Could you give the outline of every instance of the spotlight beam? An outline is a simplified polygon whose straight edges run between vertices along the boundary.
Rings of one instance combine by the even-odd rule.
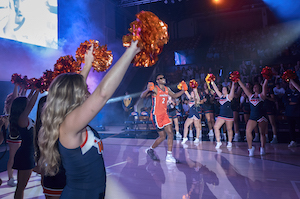
[[[106,104],[114,103],[117,102],[121,101],[126,98],[128,97],[137,98],[135,97],[140,97],[140,96],[142,92],[139,92],[135,93],[127,95],[117,97],[109,99]],[[175,84],[171,85],[168,86],[171,87],[176,86],[176,84]]]
[[[122,0],[120,4],[118,5],[122,7],[127,7],[139,5],[151,3],[162,1],[164,0]]]

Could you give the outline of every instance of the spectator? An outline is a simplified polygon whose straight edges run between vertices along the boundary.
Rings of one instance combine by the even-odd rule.
[[[201,81],[204,81],[206,73],[203,66],[202,65],[200,72],[200,77]]]
[[[282,63],[280,64],[279,75],[282,76],[285,71],[284,65]]]
[[[229,83],[227,78],[224,78],[224,82],[222,84],[223,87],[227,87],[231,84]]]
[[[188,104],[188,99],[186,98],[184,98],[182,105],[183,112],[183,116],[184,116],[188,115],[189,109],[190,108]]]
[[[129,115],[133,110],[133,103],[132,98],[126,90],[125,95],[125,96],[122,102],[122,106],[124,110],[124,121],[126,121],[127,120]]]
[[[186,81],[188,78],[187,70],[186,70],[184,66],[182,69],[182,79]]]
[[[285,90],[280,83],[276,83],[274,88],[273,89],[274,95],[278,98],[280,99],[285,94]]]
[[[282,100],[283,95],[285,94],[285,90],[282,86],[282,83],[276,83],[274,89],[273,87],[274,96],[275,94],[276,103],[275,101],[276,107],[276,109],[278,110],[279,114],[284,108]]]
[[[190,66],[188,66],[187,75],[187,79],[190,80],[194,78],[194,72],[192,67]]]

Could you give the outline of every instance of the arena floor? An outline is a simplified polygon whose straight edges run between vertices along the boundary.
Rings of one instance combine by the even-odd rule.
[[[257,199],[261,198],[266,199],[293,199],[300,198],[300,147],[288,148],[287,143],[271,144],[266,144],[266,156],[259,156],[259,143],[253,143],[256,148],[254,157],[248,157],[247,145],[246,142],[234,142],[232,149],[228,150],[224,142],[219,151],[215,150],[215,142],[204,137],[202,142],[195,146],[192,141],[188,141],[185,146],[181,145],[180,140],[174,140],[173,156],[181,162],[176,164],[165,162],[167,142],[164,142],[154,150],[161,161],[154,161],[149,158],[144,150],[149,147],[157,136],[156,131],[121,131],[122,127],[114,126],[105,127],[105,131],[98,131],[103,138],[104,150],[104,158],[107,171],[107,182],[106,199],[154,199],[177,199],[200,198],[207,199],[214,198],[227,199],[250,198]],[[40,183],[40,176],[33,172],[25,192],[25,198],[39,199],[44,197]],[[7,186],[7,172],[5,171],[0,173],[0,178],[4,181],[0,187],[0,198],[7,199],[13,198],[15,188]],[[4,146],[3,144],[0,148],[3,154]],[[5,161],[1,160],[1,165],[5,164]]]

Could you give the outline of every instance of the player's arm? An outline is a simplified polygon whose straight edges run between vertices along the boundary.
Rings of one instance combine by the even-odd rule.
[[[144,98],[148,97],[151,93],[152,91],[155,95],[157,92],[157,88],[155,87],[153,82],[148,82],[147,89],[141,93],[140,97],[143,98]]]
[[[182,90],[176,93],[174,93],[168,86],[168,92],[171,97],[175,99],[176,98],[180,97],[181,95],[185,93],[185,90]]]

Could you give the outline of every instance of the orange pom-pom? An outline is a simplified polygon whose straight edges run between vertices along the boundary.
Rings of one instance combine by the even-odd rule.
[[[193,87],[193,89],[198,87],[198,84],[196,80],[192,79],[191,81],[190,79],[189,85],[192,89]]]
[[[182,82],[180,82],[177,86],[178,89],[181,90],[182,90]]]
[[[240,73],[237,71],[232,71],[234,72],[230,73],[230,77],[228,77],[232,80],[231,81],[236,83],[237,82],[240,80]]]
[[[29,88],[30,89],[41,89],[42,85],[41,84],[41,79],[32,78],[28,80]]]
[[[290,69],[289,69],[283,73],[282,78],[284,81],[289,82],[291,78],[292,79],[296,79],[297,77],[296,73],[294,73],[296,72]]]
[[[182,81],[182,88],[185,92],[186,91],[188,90],[188,86],[187,86],[186,82]]]
[[[181,90],[187,91],[188,89],[187,85],[185,81],[181,81],[177,86],[178,89]]]
[[[98,72],[101,71],[101,72],[105,71],[111,66],[113,59],[113,57],[112,52],[107,50],[107,45],[101,46],[100,46],[98,41],[94,40],[89,40],[91,41],[86,41],[83,43],[81,43],[79,48],[77,49],[76,54],[76,58],[79,64],[84,63],[85,54],[88,49],[93,45],[94,46],[93,50],[94,60],[92,64],[93,68]]]
[[[41,93],[42,93],[48,90],[51,83],[54,78],[53,71],[46,70],[43,74],[44,75],[40,78],[41,80]]]
[[[157,56],[162,52],[163,45],[167,43],[169,39],[168,32],[168,26],[155,15],[151,12],[147,11],[142,11],[136,15],[137,17],[136,21],[135,21],[130,24],[131,28],[128,30],[132,33],[123,36],[123,46],[128,47],[131,45],[131,40],[138,40],[138,47],[142,50],[134,58],[133,62],[135,66],[139,66],[148,67],[153,65],[157,62],[158,58]]]
[[[209,83],[212,81],[215,81],[216,77],[212,74],[211,73],[207,74],[207,75],[205,79],[206,82]]]
[[[154,87],[154,83],[152,82],[148,82],[148,86],[150,91],[153,91],[155,86]]]
[[[79,73],[81,69],[80,65],[79,64],[71,55],[66,55],[68,56],[63,56],[59,58],[54,66],[53,78],[54,78],[60,74],[64,73],[68,73],[72,72],[75,73]]]

